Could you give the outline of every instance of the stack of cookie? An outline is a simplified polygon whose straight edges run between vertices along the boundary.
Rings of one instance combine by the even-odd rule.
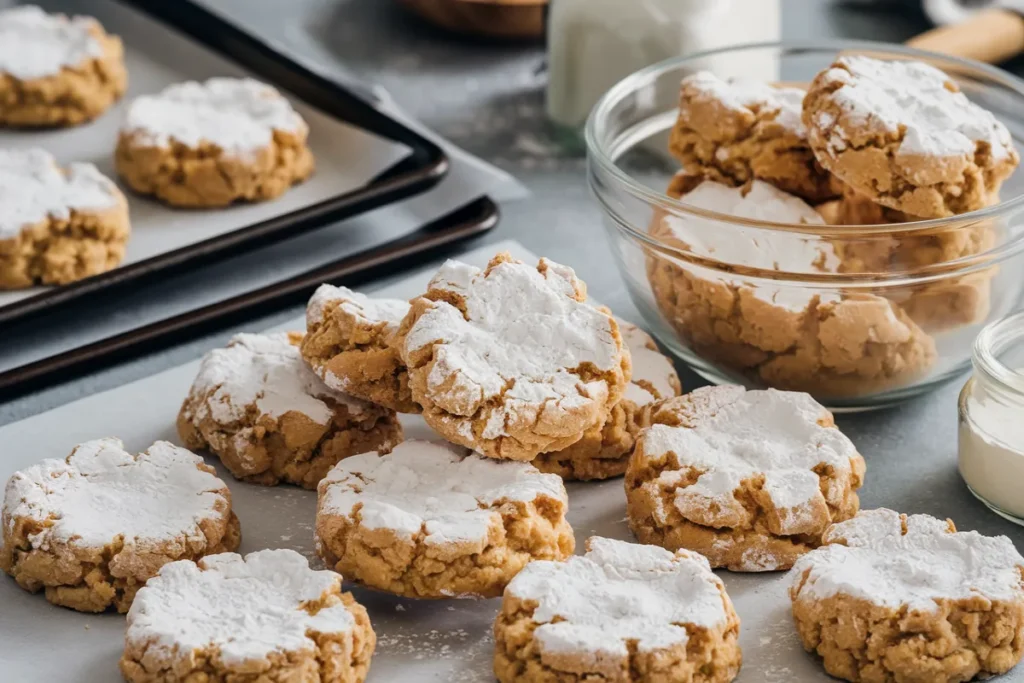
[[[194,208],[222,207],[237,201],[259,201],[279,196],[294,184],[309,177],[315,164],[307,143],[308,126],[276,89],[249,79],[214,78],[202,83],[189,82],[173,85],[158,94],[138,97],[128,108],[114,154],[116,169],[129,188],[139,194],[153,196],[172,206]],[[123,261],[131,231],[127,201],[123,193],[90,162],[59,166],[50,151],[35,148],[26,150],[0,150],[0,290],[65,284],[113,269]],[[128,84],[122,42],[90,17],[49,14],[34,5],[0,10],[0,127],[31,129],[78,126],[98,118],[123,96]]]
[[[705,71],[688,77],[682,82],[679,115],[670,137],[670,150],[683,166],[666,191],[671,197],[699,208],[744,219],[793,224],[870,225],[952,217],[997,203],[1000,186],[1020,162],[1007,128],[990,113],[969,100],[946,74],[919,61],[893,62],[846,55],[816,76],[807,91],[795,87],[724,81]],[[960,226],[861,234],[851,226],[851,238],[816,239],[806,234],[728,229],[707,217],[658,215],[649,231],[663,242],[724,265],[720,269],[682,264],[651,254],[647,269],[654,297],[664,317],[698,354],[756,382],[831,398],[862,396],[909,384],[928,372],[938,357],[934,335],[954,327],[976,323],[987,316],[992,269],[935,279],[926,285],[880,290],[883,295],[815,289],[809,281],[822,274],[862,274],[871,279],[921,272],[956,272],[955,260],[987,251],[995,241],[995,228],[987,222],[969,221]],[[788,274],[785,279],[807,283],[762,284],[773,271]],[[761,276],[762,283],[743,278],[744,274]]]

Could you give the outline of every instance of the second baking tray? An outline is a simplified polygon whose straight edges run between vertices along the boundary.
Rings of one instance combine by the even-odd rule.
[[[92,162],[114,179],[113,152],[126,104],[139,95],[156,92],[173,83],[219,76],[251,76],[281,89],[310,125],[309,143],[318,163],[315,175],[276,200],[212,210],[180,210],[128,193],[133,233],[124,263],[112,271],[65,286],[0,292],[0,326],[45,313],[84,298],[114,292],[119,287],[156,279],[312,230],[429,189],[444,176],[449,162],[440,147],[386,115],[369,99],[295,61],[189,0],[56,0],[40,3],[47,11],[91,15],[124,41],[130,88],[123,100],[94,122],[74,128],[40,131],[0,130],[0,147],[43,147],[53,153],[63,165],[75,161]],[[0,9],[13,4],[0,0]]]

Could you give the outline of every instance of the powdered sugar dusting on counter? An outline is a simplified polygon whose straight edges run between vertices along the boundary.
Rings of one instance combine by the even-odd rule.
[[[28,5],[0,11],[0,74],[6,74],[21,80],[30,80],[56,75],[66,68],[76,68],[91,59],[102,56],[103,49],[94,34],[101,30],[97,22],[92,18],[80,16],[70,17],[60,14],[49,14],[36,6]]]

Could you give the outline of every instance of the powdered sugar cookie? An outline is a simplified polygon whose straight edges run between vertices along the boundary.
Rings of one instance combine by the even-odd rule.
[[[565,516],[568,496],[559,477],[541,473],[527,463],[495,461],[451,446],[421,441],[408,441],[398,445],[389,455],[365,454],[341,461],[318,486],[317,553],[331,566],[350,579],[370,587],[409,597],[433,598],[500,595],[508,581],[529,562],[540,559],[564,559],[574,551],[574,536]]]
[[[233,475],[254,484],[274,485],[283,481],[312,489],[340,459],[371,451],[388,451],[402,439],[402,430],[394,412],[328,388],[303,363],[298,347],[302,335],[279,333],[263,335],[237,334],[225,348],[212,350],[203,359],[198,374],[178,414],[177,427],[182,440],[189,448],[206,449],[217,455]]]
[[[138,455],[128,454],[119,440],[108,438],[79,444],[65,460],[49,459],[14,474],[7,483],[2,514],[3,542],[0,546],[0,568],[12,576],[23,589],[33,592],[45,589],[46,598],[52,603],[84,612],[101,612],[113,606],[122,613],[128,610],[137,591],[167,563],[236,549],[240,540],[239,523],[231,508],[231,495],[223,481],[197,456],[162,440]]]
[[[806,649],[821,656],[827,673],[849,681],[954,683],[1005,673],[1019,663],[1024,653],[1024,560],[1007,537],[985,537],[976,532],[957,532],[952,522],[923,515],[906,516],[887,509],[865,510],[850,520],[832,526],[823,537],[824,545],[801,558],[792,568],[790,593],[797,630]]]
[[[112,269],[123,259],[130,230],[127,202],[120,190],[91,164],[74,163],[64,170],[57,165],[52,155],[42,149],[16,150],[0,150],[0,290],[24,288],[39,284],[65,284]]]
[[[918,61],[884,61],[862,56],[844,56],[816,76],[804,101],[803,120],[808,130],[808,140],[819,162],[846,184],[879,203],[914,216],[933,218],[963,213],[986,206],[1020,161],[1008,129],[989,112],[970,101],[949,76],[932,66]]]
[[[754,179],[762,180],[810,202],[821,202],[838,195],[838,188],[830,174],[819,165],[810,149],[801,116],[804,91],[794,87],[777,87],[757,82],[725,81],[704,70],[682,80],[678,118],[670,136],[670,150],[682,163],[687,172],[696,175],[712,174],[726,177],[736,184],[742,184]]]
[[[852,517],[860,506],[856,492],[863,482],[865,463],[852,443],[835,426],[831,414],[806,394],[773,390],[748,391],[736,386],[704,387],[682,397],[664,402],[652,410],[652,425],[640,435],[627,469],[626,482],[629,524],[639,540],[672,549],[685,548],[705,554],[714,567],[725,567],[735,571],[768,571],[789,568],[800,555],[817,546],[828,524]]]
[[[130,683],[213,681],[318,681],[324,683],[361,683],[366,677],[377,640],[365,609],[348,593],[342,592],[342,577],[331,571],[312,571],[304,557],[290,549],[256,551],[243,557],[233,553],[214,555],[195,562],[182,561],[166,565],[139,594],[127,618],[125,647],[119,668]]]
[[[390,345],[390,341],[410,307],[407,302],[395,299],[376,299],[349,289],[325,284],[320,286],[309,301],[306,314],[307,332],[301,347],[304,359],[323,381],[332,388],[404,413],[419,413],[421,408],[412,399],[408,384],[408,372],[397,351]]]
[[[650,336],[637,326],[617,319],[621,335],[631,356],[632,376],[621,401],[613,407],[606,422],[587,431],[580,440],[568,448],[558,452],[542,454],[533,460],[533,464],[543,472],[555,473],[567,480],[590,480],[611,478],[623,474],[637,434],[644,423],[643,409],[656,401],[680,395],[681,387],[678,376],[670,360],[662,354]]]
[[[127,75],[124,64],[122,43],[118,37],[107,34],[95,19],[82,16],[68,17],[62,14],[49,14],[34,5],[0,10],[0,125],[23,126],[71,126],[95,119],[124,94],[127,84]]]
[[[188,82],[173,85],[156,95],[139,97],[130,104],[114,156],[118,173],[135,192],[155,196],[168,204],[185,207],[220,207],[239,201],[260,201],[275,198],[313,173],[314,159],[307,145],[308,126],[288,102],[275,88],[250,79],[212,78],[202,83]]]
[[[432,280],[426,294],[414,302],[393,342],[409,370],[411,395],[422,407],[425,421],[448,440],[494,458],[531,460],[541,453],[563,449],[580,440],[589,429],[604,423],[612,407],[620,400],[630,375],[630,360],[611,315],[586,303],[585,286],[570,268],[542,258],[536,268],[517,261],[507,254],[496,255],[483,271],[452,260],[446,263]]]
[[[507,587],[495,626],[495,674],[500,683],[576,683],[581,681],[723,683],[733,680],[740,669],[739,621],[722,581],[713,574],[705,557],[683,550],[672,553],[662,549],[592,536],[587,543],[588,553],[560,562],[540,561],[529,564]]]

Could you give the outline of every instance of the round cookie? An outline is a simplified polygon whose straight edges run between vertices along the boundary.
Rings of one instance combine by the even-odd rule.
[[[449,446],[422,441],[406,441],[387,455],[368,453],[341,461],[319,485],[316,525],[317,553],[349,580],[377,589],[412,598],[498,597],[511,578],[532,560],[567,558],[574,550],[574,535],[565,517],[568,505],[566,490],[558,476],[541,473],[527,463],[496,461]]]
[[[313,174],[314,158],[307,145],[308,126],[287,100],[274,88],[251,79],[213,78],[202,83],[186,82],[170,86],[159,94],[140,97],[132,102],[121,130],[115,154],[115,163],[118,173],[133,191],[155,197],[173,206],[200,208],[223,207],[238,201],[261,201],[275,198]]]
[[[365,680],[377,641],[365,609],[348,593],[342,592],[342,577],[331,571],[311,571],[306,559],[292,550],[264,550],[242,556],[228,552],[192,562],[177,562],[164,566],[139,594],[128,616],[124,650],[119,669],[129,683],[191,683],[195,681],[318,681],[322,683],[360,683]]]
[[[838,195],[838,188],[831,175],[820,166],[808,144],[805,128],[801,120],[802,101],[806,92],[798,88],[773,86],[757,82],[725,81],[705,70],[682,79],[678,118],[671,132],[669,149],[688,173],[700,175],[709,173],[726,177],[736,184],[742,184],[754,179],[762,180],[809,202],[821,202]]]
[[[494,671],[499,683],[577,683],[581,681],[614,681],[624,683],[727,683],[737,676],[742,661],[738,640],[740,623],[722,581],[713,574],[704,556],[683,550],[673,553],[657,548],[597,537],[589,538],[587,553],[562,562],[540,561],[527,565],[507,586],[494,628],[495,642]]]
[[[48,459],[14,474],[7,483],[2,513],[3,541],[0,545],[0,567],[29,592],[44,590],[48,602],[84,612],[101,612],[111,607],[126,613],[139,589],[165,564],[236,549],[240,541],[239,521],[231,509],[231,495],[226,486],[198,456],[161,440],[137,456],[126,452],[120,440],[109,438],[86,442],[77,446],[65,460]]]
[[[805,648],[821,656],[827,673],[840,679],[878,683],[952,683],[1003,674],[1019,663],[1024,653],[1024,560],[1007,537],[985,537],[976,532],[957,532],[952,522],[923,515],[902,515],[887,509],[865,510],[850,520],[832,526],[823,537],[824,545],[799,559],[792,569],[790,593],[797,631]]]
[[[845,520],[857,513],[859,502],[856,491],[863,483],[865,463],[850,440],[835,427],[831,414],[807,394],[772,390],[748,391],[736,386],[703,387],[687,395],[661,403],[652,410],[651,426],[640,435],[626,471],[628,523],[639,540],[671,549],[686,548],[704,554],[714,568],[724,567],[734,571],[770,571],[789,568],[798,557],[820,544],[821,535],[832,522]]]
[[[408,370],[412,398],[423,407],[424,420],[446,439],[493,458],[531,460],[541,453],[561,450],[580,440],[588,430],[603,424],[622,395],[630,374],[630,359],[611,314],[587,304],[585,286],[570,268],[542,258],[536,267],[519,262],[506,253],[495,255],[484,271],[455,261],[448,261],[433,278],[425,295],[414,301],[393,342]]]
[[[403,413],[419,413],[421,409],[412,399],[408,384],[408,372],[397,351],[390,345],[390,341],[410,307],[407,302],[395,299],[376,299],[346,288],[324,284],[318,288],[308,303],[306,315],[307,333],[301,345],[303,358],[323,381],[332,388]]]
[[[107,34],[95,19],[82,16],[68,17],[62,14],[49,14],[34,5],[0,10],[0,126],[39,127],[74,126],[98,117],[123,95],[127,86],[127,73],[124,65],[122,44],[119,38]]]
[[[682,389],[672,361],[662,354],[651,337],[640,328],[627,322],[616,319],[624,342],[631,356],[632,376],[621,401],[612,409],[606,421],[601,425],[588,430],[580,441],[561,451],[542,454],[531,462],[541,471],[557,474],[566,480],[600,480],[623,475],[638,432],[644,425],[644,409],[656,401],[678,396]]]
[[[302,335],[279,333],[266,335],[244,334],[234,336],[226,348],[212,350],[204,357],[187,398],[183,402],[177,421],[178,434],[189,448],[206,449],[217,455],[234,476],[254,484],[273,485],[284,482],[312,489],[340,459],[371,451],[387,451],[402,440],[402,429],[394,412],[328,388],[304,365],[297,347]]]
[[[802,119],[807,128],[809,143],[821,165],[859,193],[883,205],[918,217],[933,218],[959,214],[985,207],[1020,161],[1008,129],[986,110],[971,102],[946,73],[919,61],[884,61],[862,56],[844,56],[814,78],[804,102]]]
[[[0,290],[26,288],[35,285],[62,285],[110,270],[118,265],[124,256],[130,230],[127,202],[118,188],[91,164],[73,163],[66,169],[59,168],[51,154],[41,149],[17,150],[0,150]]]

